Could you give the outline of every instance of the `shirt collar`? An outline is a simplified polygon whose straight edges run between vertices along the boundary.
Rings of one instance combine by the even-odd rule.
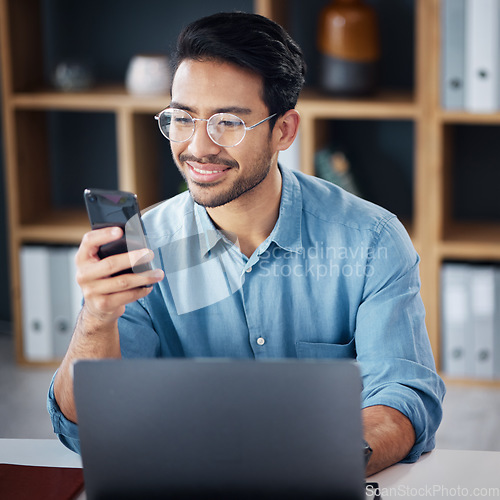
[[[201,254],[204,257],[224,238],[223,235],[215,226],[204,207],[194,202],[194,210],[198,231]]]
[[[300,253],[302,246],[301,228],[302,216],[302,195],[300,185],[294,174],[289,169],[279,166],[282,177],[282,190],[278,221],[275,226],[268,239],[270,243],[272,240],[280,247],[288,251]]]
[[[302,212],[302,195],[300,186],[298,181],[291,171],[286,168],[279,167],[282,177],[282,189],[278,220],[270,235],[260,247],[259,253],[263,253],[272,242],[287,251],[300,253],[302,246],[301,230]],[[225,239],[224,235],[214,225],[205,208],[194,202],[196,222],[199,229],[200,247],[201,251],[204,256],[214,248],[218,242]]]

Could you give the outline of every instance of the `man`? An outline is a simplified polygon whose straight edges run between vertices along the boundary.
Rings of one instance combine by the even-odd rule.
[[[326,182],[278,167],[278,153],[291,145],[298,131],[299,115],[294,108],[304,81],[305,67],[301,51],[281,27],[259,15],[237,13],[211,15],[187,26],[179,36],[170,105],[156,117],[163,134],[170,140],[173,157],[190,190],[151,209],[143,218],[151,245],[155,250],[155,271],[111,277],[115,272],[130,267],[130,261],[145,257],[141,251],[98,260],[98,247],[122,236],[119,228],[91,231],[84,236],[77,256],[78,278],[85,300],[70,346],[49,390],[49,408],[56,433],[69,448],[79,450],[71,371],[73,361],[83,358],[226,356],[236,358],[357,358],[363,375],[362,411],[365,438],[373,450],[367,469],[369,475],[401,460],[413,461],[434,446],[434,434],[440,422],[444,386],[437,375],[424,323],[424,311],[419,292],[418,258],[403,227],[393,215]]]

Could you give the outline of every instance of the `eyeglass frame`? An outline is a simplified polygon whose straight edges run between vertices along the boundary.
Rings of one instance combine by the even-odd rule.
[[[185,110],[178,108],[173,108],[167,107],[154,116],[155,120],[157,120],[160,131],[167,140],[177,143],[183,143],[189,141],[194,136],[196,129],[196,122],[201,121],[207,122],[207,133],[210,139],[216,144],[221,147],[227,148],[236,147],[243,141],[246,136],[247,131],[252,129],[278,115],[278,113],[274,113],[253,125],[247,127],[245,121],[238,116],[231,113],[223,112],[215,113],[207,119],[192,117],[190,113]],[[229,115],[238,119],[243,123],[244,131],[242,138],[237,143],[230,146],[223,145],[214,140],[208,129],[208,122],[218,115]],[[192,119],[192,133],[188,138],[182,141],[177,141],[170,138],[164,133],[160,124],[160,115],[168,110],[177,111],[181,111],[187,114]]]

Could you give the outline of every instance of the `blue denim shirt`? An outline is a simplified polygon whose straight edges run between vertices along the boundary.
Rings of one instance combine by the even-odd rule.
[[[247,258],[229,236],[217,230],[203,207],[195,204],[188,193],[181,194],[153,208],[143,216],[151,248],[155,249],[155,264],[165,270],[165,279],[145,298],[128,305],[118,322],[122,357],[329,358],[356,358],[360,366],[363,380],[362,407],[385,405],[397,409],[410,419],[416,432],[416,443],[405,460],[414,461],[424,452],[434,448],[434,436],[441,420],[444,385],[437,374],[424,321],[425,312],[420,296],[419,259],[405,230],[394,215],[325,181],[281,168],[283,182],[279,218],[269,237]],[[51,385],[49,391],[48,406],[55,432],[70,449],[79,450],[77,426],[66,419],[57,406]]]

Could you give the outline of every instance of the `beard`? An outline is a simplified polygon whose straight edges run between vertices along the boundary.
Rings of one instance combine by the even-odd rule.
[[[264,181],[268,175],[272,164],[272,155],[269,146],[249,170],[247,174],[236,179],[231,185],[226,188],[219,187],[219,182],[209,183],[200,183],[192,180],[182,169],[181,165],[187,161],[194,161],[202,163],[209,163],[227,166],[230,168],[239,169],[239,163],[233,160],[227,160],[221,159],[215,156],[209,156],[199,159],[190,155],[184,154],[179,155],[178,159],[174,158],[177,168],[186,182],[191,196],[196,203],[207,208],[213,208],[222,206],[231,202],[251,191]]]

